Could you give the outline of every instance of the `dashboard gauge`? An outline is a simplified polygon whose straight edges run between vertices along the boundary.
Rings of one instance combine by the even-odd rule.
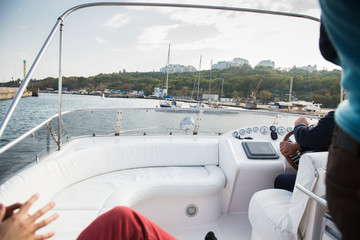
[[[286,132],[286,131],[285,127],[281,126],[280,125],[277,129],[277,131],[280,135],[284,135]]]
[[[287,132],[291,132],[292,131],[292,127],[287,127],[287,130],[286,128]]]
[[[253,127],[253,132],[256,133],[260,130],[259,129],[258,127]]]
[[[251,128],[247,128],[246,131],[247,134],[249,134],[253,131],[252,130]]]
[[[276,127],[273,125],[271,126],[270,127],[270,131],[275,132],[276,131]]]
[[[240,135],[245,135],[245,130],[244,129],[240,129],[239,131]]]
[[[239,134],[237,131],[234,131],[232,135],[236,138],[240,135]]]
[[[267,126],[263,126],[260,128],[260,132],[264,135],[270,134],[269,133],[269,128]]]

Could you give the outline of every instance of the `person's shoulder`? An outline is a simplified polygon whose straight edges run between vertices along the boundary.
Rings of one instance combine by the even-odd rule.
[[[326,118],[334,118],[335,111],[330,111],[323,117]]]

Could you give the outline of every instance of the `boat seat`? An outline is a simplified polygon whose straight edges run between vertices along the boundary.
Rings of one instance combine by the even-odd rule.
[[[150,137],[146,138],[130,137],[90,138],[78,139],[65,145],[62,150],[41,162],[21,172],[0,186],[0,198],[6,205],[25,200],[35,193],[40,193],[40,199],[34,204],[33,211],[51,200],[57,204],[53,211],[58,212],[61,217],[43,230],[56,232],[54,239],[75,239],[80,232],[99,215],[119,205],[128,206],[141,211],[144,215],[150,214],[152,220],[162,226],[176,226],[177,222],[189,218],[184,211],[187,205],[195,203],[201,209],[221,204],[221,194],[225,185],[225,176],[223,172],[218,166],[218,142],[215,138],[198,137],[188,138],[173,136],[169,137]],[[212,220],[200,210],[195,219],[201,222],[213,221],[218,218],[220,214],[215,212]],[[173,221],[159,222],[156,216],[159,209],[170,216],[164,219],[170,219],[173,214],[177,216]],[[147,206],[148,201],[153,205]],[[190,227],[192,222],[188,221]]]
[[[157,167],[132,169],[113,172],[91,178],[70,186],[59,193],[51,199],[56,205],[53,211],[59,213],[60,217],[46,229],[56,231],[56,239],[73,239],[99,215],[111,209],[116,206],[128,206],[147,215],[148,209],[139,208],[143,202],[152,201],[157,201],[153,206],[154,210],[161,211],[161,215],[168,214],[169,216],[165,218],[167,222],[160,222],[165,219],[156,219],[156,215],[160,213],[151,213],[147,216],[162,227],[172,227],[177,226],[181,222],[186,222],[185,207],[190,204],[196,203],[200,210],[198,214],[197,218],[203,218],[204,222],[213,221],[220,216],[216,216],[212,219],[208,219],[209,215],[205,216],[205,212],[201,210],[206,208],[201,201],[201,197],[208,200],[212,198],[217,198],[223,189],[225,184],[225,177],[219,167],[211,165],[209,166]],[[169,198],[176,198],[171,206],[165,205],[170,203]],[[215,200],[214,205],[220,203]],[[190,227],[192,221],[188,221]]]
[[[250,222],[252,226],[252,240],[269,239],[285,240],[296,239],[319,239],[319,237],[315,238],[310,233],[318,232],[314,227],[314,211],[309,211],[310,205],[314,205],[313,200],[309,201],[309,197],[296,188],[292,192],[280,189],[267,189],[255,193],[250,201],[248,214]],[[295,185],[299,184],[321,196],[325,194],[324,182],[326,167],[328,152],[319,152],[317,153],[307,153],[302,156],[300,162]],[[309,226],[311,222],[312,226]],[[320,224],[321,227],[321,219]]]

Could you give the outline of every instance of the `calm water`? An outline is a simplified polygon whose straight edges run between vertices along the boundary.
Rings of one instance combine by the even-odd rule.
[[[43,122],[57,114],[58,108],[58,94],[40,94],[40,97],[30,97],[21,99],[0,141],[0,148]],[[37,132],[34,138],[30,136],[26,138],[21,142],[2,154],[0,157],[0,183],[20,169],[29,164],[34,163],[37,155],[41,158],[57,148],[56,144],[47,127],[44,127]],[[67,111],[79,109],[109,108],[153,108],[159,105],[159,100],[141,99],[105,98],[104,99],[99,96],[78,95],[64,94],[62,107],[63,111]],[[3,119],[10,105],[12,100],[0,101],[0,119]],[[81,130],[84,124],[75,125],[79,122],[76,122],[67,128],[79,128]],[[90,122],[86,122],[85,127],[89,126]],[[107,119],[103,119],[102,123],[105,123]],[[65,115],[63,121],[66,121]]]
[[[182,111],[163,111],[159,109],[155,111],[123,111],[121,123],[121,135],[134,134],[138,135],[165,134],[192,134],[192,131],[186,131],[180,127],[182,121],[186,116],[196,120],[199,112],[192,112],[186,109]],[[40,94],[40,96],[21,99],[0,141],[0,147],[5,145],[55,115],[58,110],[58,94]],[[32,135],[30,135],[7,151],[0,155],[0,183],[26,165],[35,163],[37,158],[41,159],[57,149],[56,143],[47,126],[45,126]],[[223,133],[251,125],[256,126],[279,124],[285,126],[290,126],[297,117],[295,116],[278,118],[276,113],[266,114],[245,111],[229,112],[218,112],[206,111],[201,119],[199,131],[200,135]],[[62,142],[77,136],[91,136],[96,133],[96,136],[107,135],[114,135],[116,119],[116,111],[108,112],[93,112],[79,112],[69,115],[63,115],[62,122]],[[104,98],[97,96],[75,95],[65,94],[63,98],[62,111],[67,111],[79,109],[116,108],[154,108],[160,104],[159,100],[142,99]],[[11,103],[10,101],[0,101],[0,119],[2,119]],[[55,130],[57,124],[57,118],[50,123]]]
[[[58,94],[48,94],[44,93],[37,97],[30,97],[21,99],[1,139],[0,146],[4,145],[8,142],[18,137],[27,131],[35,127],[49,118],[57,114],[58,108]],[[79,109],[102,108],[133,108],[138,107],[140,108],[155,107],[159,105],[159,100],[145,99],[112,98],[102,98],[98,96],[62,94],[63,102],[62,107],[64,111]],[[10,105],[12,100],[6,100],[4,101],[0,101],[0,119],[2,119],[6,113]]]

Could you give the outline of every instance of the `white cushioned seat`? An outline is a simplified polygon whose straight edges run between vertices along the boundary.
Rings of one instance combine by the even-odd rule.
[[[0,198],[4,204],[12,204],[12,203],[26,200],[35,193],[39,193],[41,197],[35,204],[34,207],[39,207],[45,204],[57,194],[67,187],[92,177],[116,171],[146,167],[177,166],[193,166],[218,165],[218,140],[213,138],[199,137],[188,138],[175,136],[169,137],[134,137],[123,138],[119,137],[77,139],[63,146],[62,150],[53,154],[44,160],[28,169],[25,170],[11,178],[0,186]]]
[[[252,217],[251,224],[252,222],[253,232],[261,232],[261,236],[272,236],[272,238],[267,239],[284,239],[283,234],[285,237],[285,239],[291,239],[292,232],[288,232],[288,219],[285,213],[289,209],[292,196],[292,193],[288,191],[280,189],[268,189],[255,193],[250,202],[249,213]],[[259,229],[253,229],[255,228],[261,228]]]
[[[281,240],[300,239],[306,234],[306,225],[309,214],[306,210],[309,201],[309,197],[296,188],[295,188],[293,193],[279,189],[269,189],[260,191],[254,194],[249,205],[249,220],[252,226],[252,240],[261,239],[272,239]],[[301,158],[295,185],[299,184],[311,191],[313,191],[319,175],[318,172],[327,168],[326,167],[328,152],[322,152],[320,153],[310,153],[304,154]]]
[[[195,198],[199,196],[209,196],[213,194],[217,194],[223,190],[225,183],[225,177],[221,170],[216,166],[207,166],[203,167],[163,167],[135,169],[114,172],[94,177],[68,187],[55,196],[52,200],[57,204],[53,211],[59,213],[59,219],[56,220],[56,224],[49,225],[46,230],[54,230],[57,234],[55,239],[72,239],[67,236],[76,236],[99,215],[119,205],[133,207],[142,202],[151,199],[158,199],[162,197],[176,196],[180,194],[183,198]]]
[[[75,239],[81,231],[99,215],[119,205],[133,207],[148,201],[161,202],[161,199],[172,198],[178,200],[176,207],[172,206],[168,208],[183,212],[184,203],[196,199],[199,205],[206,203],[217,204],[219,200],[218,198],[225,185],[225,176],[223,172],[218,166],[218,140],[213,138],[199,137],[148,137],[133,137],[85,138],[75,140],[64,146],[62,150],[53,154],[48,158],[21,172],[0,186],[0,200],[6,205],[27,200],[33,193],[40,193],[40,198],[31,209],[30,213],[38,209],[51,200],[57,204],[52,212],[58,212],[60,216],[55,222],[40,231],[56,231],[55,239]],[[201,212],[196,216],[201,217]]]

